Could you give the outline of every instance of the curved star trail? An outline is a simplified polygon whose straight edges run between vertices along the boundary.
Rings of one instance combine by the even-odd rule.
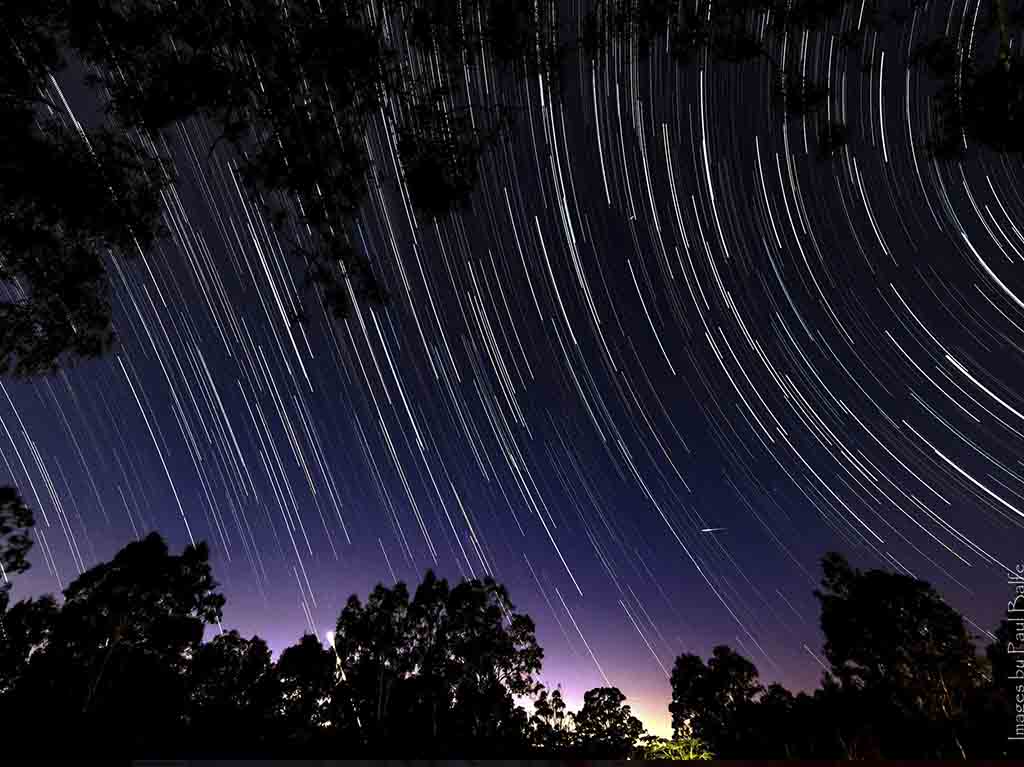
[[[201,123],[182,124],[166,146],[181,180],[163,199],[169,238],[134,260],[109,262],[119,343],[111,357],[27,383],[0,382],[0,482],[14,482],[38,513],[37,566],[18,582],[19,593],[56,589],[133,538],[157,528],[176,546],[205,538],[228,599],[224,623],[266,636],[278,650],[307,630],[325,635],[348,594],[399,579],[415,584],[429,566],[450,577],[494,575],[538,622],[547,682],[564,682],[572,705],[589,686],[617,684],[653,729],[667,727],[668,671],[675,656],[727,642],[749,656],[768,679],[813,686],[822,671],[814,589],[821,554],[838,548],[863,566],[882,566],[932,580],[981,634],[999,619],[1005,569],[1019,561],[1024,515],[1024,400],[1017,385],[1024,370],[1024,213],[1019,160],[971,150],[963,162],[937,163],[923,151],[933,84],[909,61],[912,47],[947,25],[977,24],[977,3],[924,4],[898,29],[868,34],[860,52],[839,46],[839,34],[857,26],[856,4],[830,27],[778,43],[808,76],[829,82],[828,117],[848,123],[851,143],[831,160],[817,160],[814,125],[771,109],[766,65],[673,64],[658,44],[643,58],[628,39],[600,58],[572,57],[557,89],[544,76],[519,83],[520,118],[510,139],[486,157],[470,208],[440,222],[417,215],[402,182],[394,128],[382,115],[370,127],[371,193],[352,236],[393,295],[385,308],[357,303],[348,321],[332,321],[302,280],[226,153],[206,154],[213,138]],[[471,87],[485,100],[499,77],[486,66],[471,72]]]

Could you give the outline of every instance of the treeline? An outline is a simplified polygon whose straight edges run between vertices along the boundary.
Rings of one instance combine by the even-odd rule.
[[[241,756],[655,758],[951,758],[1005,756],[1014,719],[1009,625],[1004,621],[984,655],[979,655],[961,617],[927,583],[887,571],[857,571],[836,553],[825,556],[819,598],[828,670],[818,691],[794,695],[779,684],[761,685],[755,665],[726,646],[716,647],[707,662],[691,653],[678,656],[671,674],[673,740],[649,737],[616,687],[588,690],[580,711],[569,712],[559,690],[538,683],[543,658],[530,617],[516,612],[505,588],[489,579],[464,581],[453,586],[429,572],[411,595],[405,585],[377,586],[365,601],[350,596],[327,643],[308,633],[274,660],[264,640],[220,629],[224,599],[212,577],[205,543],[172,555],[158,533],[126,545],[114,558],[83,573],[65,589],[61,602],[48,595],[9,604],[8,577],[26,570],[32,515],[12,489],[0,489],[0,558],[5,580],[0,592],[0,716],[4,755]],[[204,629],[215,624],[220,631],[203,642]]]
[[[11,755],[215,756],[219,755],[504,756],[528,753],[600,757],[628,755],[644,731],[617,688],[590,689],[580,710],[569,714],[558,690],[545,690],[536,680],[543,658],[530,617],[516,613],[505,589],[490,579],[465,581],[453,586],[429,572],[411,595],[404,584],[376,587],[364,603],[353,594],[343,607],[328,645],[309,633],[273,660],[265,640],[225,630],[203,642],[204,629],[220,623],[225,600],[211,575],[205,543],[172,555],[162,537],[154,532],[79,576],[64,591],[60,602],[50,595],[9,603],[9,584],[0,589],[0,713],[4,735],[0,753]],[[31,514],[13,491],[5,490],[0,508],[0,561],[7,576],[26,570]],[[515,701],[528,696],[535,698],[532,715]]]
[[[674,730],[704,739],[720,758],[960,759],[1004,756],[1019,752],[1008,739],[1016,727],[1012,657],[1008,652],[1014,639],[1009,622],[1004,620],[980,655],[962,617],[928,583],[905,575],[879,570],[859,571],[834,552],[823,557],[821,586],[814,593],[820,604],[820,627],[825,639],[823,655],[828,664],[820,690],[794,695],[779,684],[761,686],[755,665],[725,646],[716,647],[708,662],[689,654],[679,656],[673,669],[671,711]]]

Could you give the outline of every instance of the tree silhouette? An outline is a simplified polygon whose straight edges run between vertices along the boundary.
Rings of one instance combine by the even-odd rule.
[[[542,755],[555,755],[567,753],[572,743],[573,733],[571,728],[572,720],[560,691],[556,688],[550,692],[539,685],[537,692],[537,696],[533,704],[534,710],[529,720],[530,738],[530,745]]]
[[[449,589],[446,580],[435,581],[429,572],[410,607],[418,640],[414,655],[421,667],[438,669],[442,675],[433,677],[442,684],[441,699],[449,698],[452,702],[449,714],[449,743],[476,743],[500,750],[502,745],[520,745],[525,742],[527,714],[515,705],[514,698],[533,691],[533,675],[540,671],[543,653],[535,638],[535,626],[528,616],[516,613],[505,588],[490,578],[464,581]]]
[[[938,159],[957,159],[963,156],[969,140],[996,152],[1018,153],[1024,150],[1024,66],[1018,46],[1011,46],[1011,39],[1024,31],[1024,12],[1018,5],[1011,11],[1008,0],[989,0],[978,22],[949,35],[937,37],[918,47],[915,55],[941,83],[931,101],[932,107],[930,131],[927,146]]]
[[[410,602],[404,583],[391,588],[376,586],[365,606],[353,595],[338,619],[334,642],[347,691],[366,746],[377,746],[401,731],[411,737],[408,748],[427,743],[433,754],[460,749],[497,751],[504,745],[525,743],[527,715],[515,705],[515,696],[528,694],[533,688],[533,675],[540,670],[542,652],[535,640],[533,622],[526,616],[515,614],[506,590],[491,579],[464,581],[452,587],[429,571]]]
[[[743,750],[752,753],[757,753],[761,758],[772,759],[794,758],[799,752],[796,737],[801,728],[794,716],[797,702],[793,694],[780,684],[774,683],[766,687],[755,704],[740,706],[737,730],[746,740]]]
[[[25,376],[48,372],[73,357],[97,357],[109,348],[112,338],[104,260],[111,251],[127,258],[148,247],[161,232],[159,217],[160,191],[169,179],[159,162],[110,127],[88,129],[72,122],[58,101],[48,77],[66,67],[67,22],[73,7],[65,0],[15,0],[0,7],[0,225],[0,372]]]
[[[23,685],[30,660],[35,652],[46,647],[50,639],[58,608],[55,600],[50,596],[18,601],[7,610],[7,592],[0,592],[0,702],[7,703],[13,701],[13,693]]]
[[[993,635],[994,639],[985,649],[985,656],[979,659],[981,683],[968,691],[965,720],[964,749],[970,757],[1003,758],[1010,756],[1007,737],[1012,731],[1010,725],[1019,726],[1017,706],[1020,685],[1024,684],[1024,668],[1017,659],[1024,642],[1021,632],[1014,623],[1003,618]]]
[[[34,524],[34,518],[32,512],[23,502],[17,491],[12,487],[0,487],[0,599],[4,599],[9,586],[10,576],[26,571],[30,566],[27,555],[32,543],[30,532]]]
[[[821,604],[821,625],[825,638],[825,655],[832,666],[817,691],[794,695],[777,683],[762,688],[755,665],[725,646],[716,647],[707,664],[694,654],[679,655],[673,668],[671,713],[676,736],[697,737],[707,742],[717,757],[849,759],[876,758],[1006,756],[1004,728],[1012,719],[1013,702],[1007,691],[1016,667],[1006,651],[1010,628],[1004,621],[987,651],[988,660],[979,656],[961,617],[927,583],[902,574],[853,568],[840,554],[830,553],[822,559],[822,585],[815,593]],[[1000,674],[1010,680],[999,685]]]
[[[349,238],[367,194],[371,163],[366,136],[371,122],[381,116],[393,134],[411,202],[427,216],[443,216],[465,203],[477,182],[480,158],[505,132],[518,107],[503,97],[509,78],[551,70],[557,63],[557,17],[538,13],[529,0],[477,0],[459,4],[420,0],[398,0],[378,6],[355,0],[49,0],[14,0],[0,8],[0,234],[0,371],[44,373],[72,359],[102,355],[113,341],[104,257],[110,252],[125,257],[146,249],[162,232],[159,220],[160,191],[171,181],[168,163],[138,150],[159,135],[173,147],[176,124],[198,118],[215,131],[214,148],[223,143],[252,201],[266,209],[281,239],[336,317],[348,317],[352,299],[381,302],[388,294],[366,255]],[[57,105],[49,77],[66,70],[65,53],[90,67],[87,80],[106,100],[112,125],[82,132]],[[485,100],[471,100],[469,66],[481,67],[484,45],[505,73]]]
[[[47,372],[72,360],[102,355],[113,341],[106,259],[144,252],[161,234],[160,193],[173,179],[171,162],[148,154],[157,133],[174,146],[174,124],[196,119],[212,129],[238,174],[251,201],[267,211],[281,241],[335,317],[348,317],[353,300],[380,302],[389,296],[372,254],[362,252],[350,235],[368,195],[372,165],[365,138],[372,122],[382,117],[411,203],[424,216],[441,217],[469,203],[485,153],[502,139],[521,107],[512,96],[524,82],[555,86],[567,46],[560,38],[559,4],[519,0],[394,0],[380,5],[348,0],[12,0],[0,7],[0,295],[0,372],[29,375]],[[825,114],[828,84],[808,79],[792,49],[782,45],[852,14],[863,22],[841,34],[842,45],[854,48],[886,21],[876,4],[841,0],[598,0],[579,22],[579,46],[586,55],[607,55],[610,46],[627,41],[643,54],[662,41],[679,64],[766,62],[773,104],[787,117],[810,120],[821,159],[835,155],[849,140],[846,126]],[[1012,39],[1021,29],[1024,15],[1005,0],[990,0],[980,26],[960,25],[957,37],[934,40],[918,52],[942,85],[935,97],[929,146],[937,157],[959,157],[969,140],[1003,153],[1024,149],[1024,74]],[[89,66],[89,80],[108,101],[111,125],[82,130],[59,105],[49,78],[66,70],[65,55]],[[477,80],[498,76],[482,95]],[[899,9],[886,17],[900,23],[909,13]]]
[[[269,648],[261,638],[246,639],[233,630],[219,634],[196,649],[187,671],[188,697],[187,717],[188,736],[196,751],[205,754],[232,754],[258,752],[270,745],[278,722],[281,691]]]
[[[976,652],[961,615],[947,605],[928,583],[897,573],[874,570],[862,572],[851,567],[843,557],[832,552],[823,559],[822,589],[815,593],[821,603],[821,626],[826,639],[824,650],[832,672],[843,689],[860,698],[863,706],[871,708],[864,716],[879,721],[882,749],[887,756],[911,755],[932,754],[936,757],[964,757],[962,741],[967,693],[980,681]]]
[[[219,622],[224,601],[216,590],[203,543],[172,556],[160,535],[151,534],[81,575],[65,589],[62,606],[51,597],[0,603],[0,708],[16,739],[9,741],[6,756],[22,749],[50,753],[186,756],[347,754],[425,757],[510,755],[570,758],[706,759],[715,756],[824,759],[923,756],[1007,756],[1004,728],[1012,719],[1019,673],[1013,648],[1022,644],[1012,624],[1004,620],[983,657],[978,655],[959,617],[928,584],[901,574],[852,568],[838,553],[825,556],[819,597],[830,670],[814,693],[794,695],[778,684],[760,685],[756,666],[726,646],[716,646],[707,662],[689,653],[678,657],[672,672],[674,741],[649,737],[616,687],[589,689],[579,712],[569,714],[560,694],[534,682],[543,658],[529,617],[516,613],[505,589],[490,579],[463,581],[453,586],[428,571],[411,599],[405,585],[377,586],[364,603],[352,595],[340,615],[330,648],[310,633],[283,651],[275,664],[264,640],[228,631],[202,642],[204,626]],[[14,493],[6,494],[14,510],[3,518],[30,521]],[[516,702],[527,695],[534,698],[531,717]],[[62,739],[47,738],[52,722],[60,722]]]
[[[585,693],[583,707],[573,715],[575,726],[574,749],[586,758],[609,759],[621,759],[629,756],[645,731],[639,719],[632,715],[630,706],[624,704],[626,697],[616,687],[602,687],[589,690]]]
[[[374,744],[388,737],[388,728],[392,721],[391,708],[395,687],[412,672],[408,611],[409,603],[408,592],[403,582],[390,589],[377,585],[364,606],[354,594],[350,597],[337,622],[334,645],[340,665],[345,675],[345,686],[365,744]]]
[[[44,85],[48,74],[65,65],[61,55],[60,12],[56,4],[45,0],[39,3],[7,2],[0,10],[0,177],[0,371],[25,376],[48,372],[70,356],[96,357],[109,347],[112,336],[103,260],[110,251],[129,257],[150,245],[159,232],[159,192],[166,179],[155,160],[144,156],[128,140],[106,128],[87,130],[71,125]]]
[[[393,90],[399,97],[398,148],[405,180],[413,205],[429,216],[442,216],[466,203],[478,180],[479,161],[485,152],[506,134],[521,106],[505,95],[469,101],[458,95],[466,89],[465,67],[483,66],[485,55],[495,68],[506,93],[512,93],[515,84],[541,75],[557,79],[558,64],[562,51],[558,39],[557,3],[550,7],[554,17],[538,13],[533,0],[467,0],[455,3],[444,0],[396,0],[397,14],[408,31],[408,40],[415,54],[402,64],[402,84]],[[434,77],[419,77],[414,73],[417,55],[438,63]]]
[[[792,758],[850,759],[879,759],[884,757],[874,719],[864,717],[860,698],[855,692],[841,687],[831,675],[825,674],[821,686],[811,694],[801,693],[794,697],[791,719],[782,727],[785,752]],[[768,732],[767,738],[772,740],[774,735]]]
[[[219,621],[224,598],[215,591],[205,544],[187,547],[181,555],[169,555],[166,543],[155,533],[125,546],[114,558],[83,573],[64,590],[64,602],[58,611],[43,603],[25,609],[34,619],[47,618],[46,630],[29,632],[34,648],[9,697],[10,705],[27,733],[61,720],[70,739],[65,745],[79,753],[101,748],[104,752],[171,747],[184,722],[188,663],[201,641],[204,625]],[[32,625],[25,618],[19,624]]]
[[[796,40],[804,30],[819,30],[852,6],[847,0],[732,0],[683,4],[670,0],[599,0],[583,23],[582,47],[594,55],[613,40],[634,39],[641,53],[647,52],[658,38],[663,36],[674,59],[684,65],[694,64],[706,53],[711,60],[735,64],[761,60],[770,64],[772,101],[786,115],[816,117],[819,156],[828,158],[848,142],[848,127],[821,116],[827,94],[827,84],[808,80],[798,68],[795,57],[781,62],[773,53],[781,39]],[[1024,11],[1005,0],[989,0],[977,24],[956,25],[954,35],[935,37],[917,48],[914,59],[924,63],[940,85],[931,100],[930,129],[926,145],[937,159],[962,158],[969,140],[996,152],[1015,153],[1024,150],[1024,77],[1019,50],[1011,42],[1024,28]],[[878,2],[855,3],[860,24],[839,34],[840,43],[848,49],[861,47],[868,31],[882,32],[891,24],[902,24],[926,3],[910,0],[904,8],[885,8]],[[765,17],[766,25],[757,31],[750,23],[752,13]]]
[[[285,735],[284,740],[290,746],[314,746],[323,740],[323,732],[332,725],[331,695],[335,685],[337,661],[334,652],[324,646],[315,635],[305,634],[298,643],[285,649],[278,660],[276,670],[281,696],[281,726]]]
[[[827,102],[828,87],[826,82],[810,80],[800,68],[797,56],[780,59],[776,51],[782,48],[781,41],[798,39],[806,30],[819,30],[842,13],[848,0],[701,0],[691,3],[681,3],[676,0],[597,0],[581,22],[581,47],[592,56],[604,55],[614,44],[634,44],[641,55],[647,55],[656,43],[667,50],[674,61],[688,67],[705,61],[738,64],[765,61],[770,69],[770,90],[773,105],[785,116],[796,118],[812,117],[818,133],[818,156],[823,159],[831,156],[846,144],[848,133],[844,124],[828,120],[821,114]],[[751,19],[755,15],[763,17],[766,23],[753,25]],[[857,44],[860,38],[849,38],[847,45]]]
[[[381,23],[364,4],[347,0],[324,4],[304,0],[176,1],[76,0],[66,33],[70,47],[96,70],[90,81],[110,96],[109,112],[122,126],[174,140],[168,129],[181,120],[200,118],[212,126],[220,141],[228,145],[252,199],[265,207],[291,251],[304,265],[309,279],[322,284],[336,314],[347,316],[350,286],[359,299],[380,300],[384,294],[365,257],[356,251],[347,233],[367,192],[366,179],[369,163],[365,139],[369,119],[379,111],[385,93],[397,83],[396,54],[387,44]]]
[[[672,701],[669,707],[676,736],[692,736],[704,741],[719,758],[735,758],[737,745],[743,743],[744,738],[738,729],[747,717],[745,709],[751,706],[763,689],[759,682],[757,669],[752,663],[727,646],[721,645],[715,647],[707,665],[700,657],[685,653],[677,658],[671,675]]]
[[[46,642],[57,603],[50,597],[43,597],[37,600],[22,600],[9,609],[10,576],[25,572],[30,566],[27,555],[32,545],[31,530],[34,525],[34,518],[31,511],[23,502],[15,487],[0,487],[0,701],[13,690],[25,672],[30,655]]]

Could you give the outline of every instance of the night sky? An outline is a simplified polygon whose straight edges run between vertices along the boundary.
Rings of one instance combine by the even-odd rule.
[[[676,655],[728,643],[753,660],[765,678],[802,690],[818,684],[823,664],[814,589],[823,553],[838,549],[860,567],[886,567],[930,580],[981,631],[994,628],[1007,599],[1004,571],[1024,558],[1024,395],[1024,201],[1017,183],[1021,161],[970,149],[963,162],[938,164],[923,151],[932,83],[908,63],[908,49],[948,25],[973,24],[976,4],[935,3],[881,37],[870,31],[860,53],[840,48],[838,33],[859,23],[850,12],[826,30],[788,41],[786,54],[830,86],[828,114],[849,124],[850,144],[831,160],[818,160],[815,126],[772,109],[767,64],[677,66],[658,46],[645,58],[627,44],[598,61],[575,55],[563,65],[560,90],[540,78],[520,83],[512,97],[524,106],[510,139],[485,157],[470,207],[440,222],[415,214],[401,181],[393,126],[376,119],[366,137],[373,162],[371,194],[352,236],[393,295],[387,307],[358,304],[347,322],[332,321],[241,182],[228,152],[207,154],[213,135],[197,121],[170,132],[167,145],[181,178],[164,201],[169,238],[137,259],[109,261],[119,343],[109,357],[29,382],[1,381],[0,483],[15,483],[38,516],[34,568],[16,581],[15,596],[58,589],[136,537],[158,529],[174,548],[206,539],[227,603],[223,626],[263,635],[277,652],[310,629],[323,638],[349,595],[400,579],[414,586],[428,567],[450,578],[493,575],[537,622],[547,684],[562,684],[573,709],[590,686],[617,685],[651,730],[667,730],[668,674]],[[82,119],[96,110],[80,86],[64,85],[71,109]],[[473,70],[472,86],[485,98],[493,73]],[[303,301],[307,322],[293,320]]]

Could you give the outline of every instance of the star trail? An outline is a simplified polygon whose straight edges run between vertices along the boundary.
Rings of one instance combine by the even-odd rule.
[[[493,575],[537,622],[546,682],[563,683],[573,706],[584,689],[601,684],[619,686],[651,729],[667,730],[668,671],[676,655],[727,642],[756,662],[764,677],[812,687],[823,671],[814,590],[825,550],[841,550],[862,566],[883,567],[932,581],[981,635],[994,626],[1006,602],[1000,587],[1024,540],[1024,400],[1017,386],[1024,371],[1024,200],[1019,189],[1020,159],[971,146],[961,161],[939,161],[923,150],[935,85],[911,55],[929,34],[977,25],[980,1],[912,4],[905,23],[865,34],[858,50],[840,45],[840,36],[865,24],[855,2],[825,27],[776,39],[774,56],[829,86],[824,116],[849,126],[849,143],[828,159],[819,159],[814,121],[772,108],[768,63],[675,62],[662,36],[642,55],[634,39],[565,60],[557,84],[545,73],[508,85],[485,56],[466,72],[473,102],[487,103],[504,87],[522,107],[512,132],[484,157],[470,205],[441,220],[416,212],[404,182],[395,126],[385,110],[368,126],[369,194],[350,235],[392,296],[383,307],[353,300],[350,318],[334,320],[241,180],[236,159],[198,119],[179,124],[158,149],[173,159],[178,181],[162,197],[167,237],[132,260],[108,259],[118,344],[109,356],[30,381],[0,380],[0,484],[14,483],[37,514],[35,567],[15,584],[17,595],[58,589],[129,541],[157,529],[175,546],[206,539],[227,600],[223,625],[264,636],[277,651],[307,630],[324,637],[348,595],[400,579],[415,585],[428,567],[452,578]],[[91,94],[58,78],[51,85],[71,121],[97,119]],[[563,2],[561,24],[573,30],[582,8]],[[751,29],[767,28],[767,13],[751,13]]]

